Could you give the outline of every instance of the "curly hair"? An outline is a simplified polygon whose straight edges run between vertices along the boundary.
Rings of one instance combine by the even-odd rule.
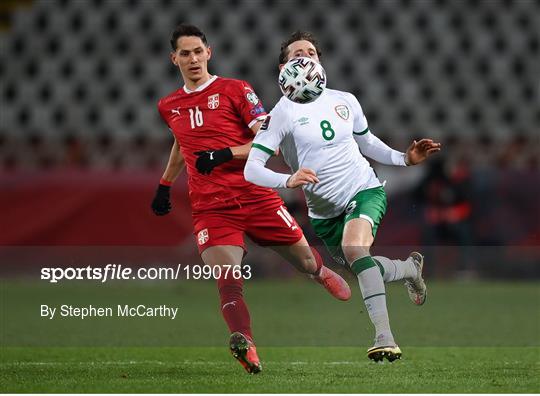
[[[308,41],[313,44],[316,50],[318,57],[321,58],[322,54],[317,40],[313,34],[309,32],[305,31],[295,31],[290,37],[281,43],[281,46],[279,58],[279,64],[285,64],[289,52],[288,48],[290,44],[297,41],[304,40]]]

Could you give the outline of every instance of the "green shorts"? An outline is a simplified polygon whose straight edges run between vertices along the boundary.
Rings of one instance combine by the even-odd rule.
[[[322,239],[330,253],[337,261],[343,264],[343,254],[341,248],[341,243],[345,224],[352,219],[363,218],[371,223],[373,236],[375,237],[378,227],[383,217],[386,212],[387,204],[386,194],[383,187],[377,187],[360,191],[349,201],[344,212],[340,215],[334,218],[328,219],[316,219],[310,218],[311,223],[317,236]]]

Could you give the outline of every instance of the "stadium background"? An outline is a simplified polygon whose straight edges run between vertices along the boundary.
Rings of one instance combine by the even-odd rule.
[[[7,0],[0,2],[0,387],[3,391],[64,392],[186,391],[293,392],[538,392],[540,237],[540,128],[539,81],[540,59],[540,2],[532,0],[454,1],[447,0],[279,1]],[[297,28],[313,31],[320,39],[330,87],[354,92],[361,102],[373,132],[394,148],[404,150],[413,138],[428,136],[443,142],[443,152],[423,165],[405,170],[374,165],[381,179],[385,180],[390,206],[372,251],[397,258],[419,248],[427,256],[428,303],[420,309],[410,304],[402,284],[388,285],[390,317],[405,359],[393,367],[369,365],[364,354],[373,333],[353,278],[342,270],[353,289],[353,299],[346,303],[334,301],[267,250],[251,246],[245,262],[253,267],[254,281],[246,283],[246,294],[266,375],[255,379],[245,376],[226,352],[227,333],[219,312],[214,281],[72,282],[53,284],[38,280],[42,266],[80,266],[116,263],[133,266],[170,266],[200,263],[193,235],[184,173],[173,187],[173,213],[158,219],[149,207],[173,140],[157,113],[157,100],[182,84],[168,58],[170,33],[180,21],[200,25],[214,50],[210,72],[249,81],[269,111],[279,98],[276,63],[281,41]],[[45,320],[39,316],[39,304],[107,305],[127,304],[180,305],[180,319],[110,318]],[[308,224],[301,191],[285,191],[286,202],[314,244],[319,245]],[[272,166],[285,170],[278,160]]]
[[[404,150],[413,138],[429,136],[443,142],[443,153],[422,166],[406,170],[374,165],[382,179],[387,181],[390,208],[377,239],[377,246],[412,245],[529,246],[535,253],[540,242],[539,170],[540,138],[539,74],[540,3],[533,1],[239,1],[101,1],[2,1],[0,75],[1,79],[0,172],[2,222],[1,245],[82,245],[183,246],[194,251],[184,174],[173,188],[174,212],[162,219],[152,215],[148,206],[167,159],[172,137],[156,112],[157,100],[182,84],[177,71],[168,60],[170,33],[179,21],[199,25],[206,33],[215,53],[209,67],[214,74],[249,80],[269,111],[278,100],[277,63],[280,41],[297,28],[313,31],[320,40],[330,87],[354,92],[362,104],[373,132],[394,148]],[[492,255],[486,260],[437,260],[429,270],[444,277],[454,274],[539,277],[539,266],[531,265],[530,250],[523,259],[517,254],[510,272],[503,255]],[[318,243],[308,227],[301,191],[286,191],[287,203],[314,243]]]
[[[3,1],[1,43],[0,203],[4,252],[23,252],[25,257],[4,255],[4,270],[23,272],[49,261],[63,264],[63,259],[93,262],[120,257],[122,262],[140,265],[164,262],[199,263],[192,234],[185,173],[173,187],[174,211],[161,219],[150,213],[149,204],[168,157],[172,138],[156,111],[157,100],[182,84],[177,70],[169,63],[169,36],[176,23],[189,22],[201,26],[214,49],[211,73],[249,80],[269,111],[279,98],[277,58],[281,41],[296,28],[314,31],[319,38],[331,87],[353,92],[361,101],[372,130],[390,145],[403,151],[413,138],[428,136],[442,141],[444,151],[420,167],[404,169],[374,165],[382,181],[386,179],[390,205],[373,252],[396,258],[419,246],[430,262],[426,270],[430,278],[539,278],[540,206],[537,202],[540,191],[540,149],[539,62],[540,3],[533,1],[218,1]],[[269,252],[253,248],[246,259],[258,276],[291,277],[295,272]],[[301,191],[283,191],[290,211],[298,218],[313,244],[319,245],[308,224]],[[44,246],[29,256],[24,246]],[[108,246],[94,250],[101,254],[88,254],[90,246]],[[287,171],[278,160],[272,165]]]

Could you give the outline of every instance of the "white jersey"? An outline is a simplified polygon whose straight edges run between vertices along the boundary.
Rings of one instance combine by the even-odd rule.
[[[318,219],[326,219],[339,216],[344,212],[348,203],[359,191],[380,186],[381,184],[366,158],[361,154],[353,134],[360,135],[369,133],[368,124],[358,100],[350,93],[330,89],[326,89],[318,99],[308,104],[297,104],[284,97],[278,103],[270,113],[253,142],[253,146],[271,154],[279,147],[286,162],[295,173],[300,168],[310,168],[316,172],[320,183],[303,186],[310,217]]]

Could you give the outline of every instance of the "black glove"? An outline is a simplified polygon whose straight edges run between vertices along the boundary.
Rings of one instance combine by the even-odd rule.
[[[215,167],[233,159],[233,155],[230,148],[225,148],[220,150],[210,150],[195,152],[194,154],[198,156],[195,164],[197,169],[199,173],[207,175],[211,173],[211,172]]]
[[[155,196],[152,202],[151,207],[155,215],[160,216],[166,215],[171,211],[172,207],[170,200],[170,186],[162,185],[164,184],[159,184],[158,188],[157,188]]]

